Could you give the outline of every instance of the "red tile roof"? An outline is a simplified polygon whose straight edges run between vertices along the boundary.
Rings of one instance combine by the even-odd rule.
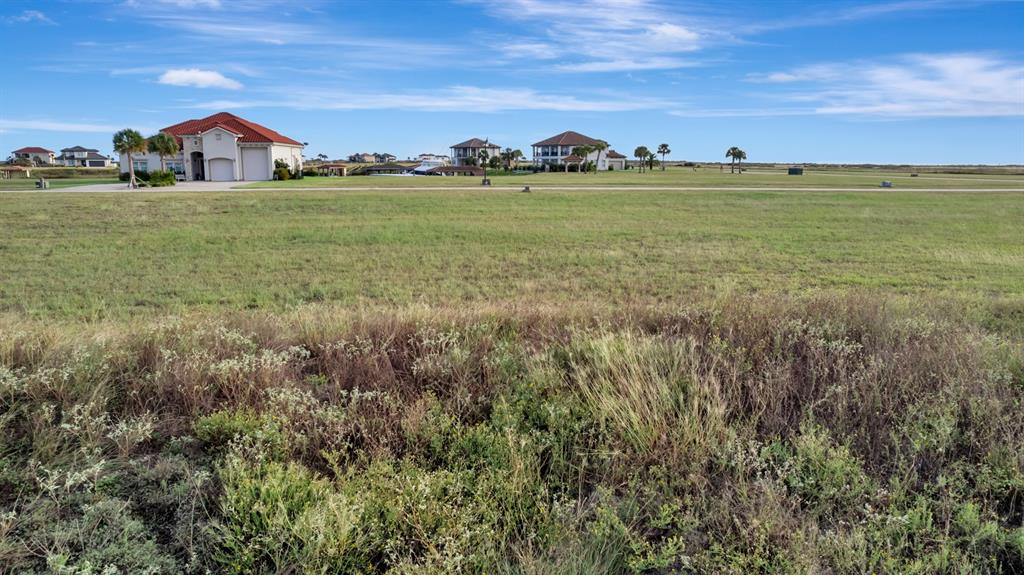
[[[608,150],[606,157],[610,159],[621,159],[626,158],[626,156],[614,150]]]
[[[584,159],[574,154],[564,156],[563,161],[568,162],[580,162]]]
[[[451,146],[451,148],[474,148],[497,147],[501,147],[493,143],[487,142],[478,138],[473,138],[464,142]]]
[[[566,146],[591,145],[599,143],[599,140],[594,139],[576,132],[571,131],[570,130],[533,144],[533,146],[553,146],[551,145]]]
[[[175,136],[180,141],[182,136],[199,134],[215,127],[220,127],[236,134],[241,134],[240,142],[253,143],[277,143],[302,146],[300,142],[282,135],[275,131],[227,112],[221,112],[204,118],[188,120],[168,127],[161,130]]]
[[[25,147],[14,151],[14,153],[27,153],[46,154],[53,153],[53,152],[44,148],[38,147]]]

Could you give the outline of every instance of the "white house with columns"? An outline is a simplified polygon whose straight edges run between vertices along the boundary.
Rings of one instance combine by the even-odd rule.
[[[275,160],[285,161],[290,170],[301,170],[303,144],[266,127],[226,112],[222,112],[205,118],[189,120],[160,130],[175,137],[179,145],[179,154],[164,158],[165,165],[185,180],[230,181],[255,181],[272,179]],[[156,153],[132,154],[132,162],[136,170],[154,171],[160,169],[162,159]],[[121,172],[128,172],[127,158],[121,156]]]

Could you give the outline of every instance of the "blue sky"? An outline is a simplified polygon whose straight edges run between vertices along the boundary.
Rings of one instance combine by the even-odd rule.
[[[359,151],[391,152],[402,158],[425,152],[446,153],[449,145],[476,136],[528,152],[530,143],[569,129],[609,141],[612,147],[629,155],[635,146],[670,143],[674,159],[722,160],[727,147],[740,145],[754,162],[1024,163],[1024,3],[915,0],[880,2],[703,2],[644,0],[467,0],[450,2],[245,0],[141,0],[48,2],[7,0],[0,5],[0,47],[5,56],[0,91],[0,149],[4,155],[21,146],[66,147],[82,144],[109,153],[112,131],[131,126],[149,134],[176,122],[227,110],[308,143],[307,156],[324,153],[335,159]]]

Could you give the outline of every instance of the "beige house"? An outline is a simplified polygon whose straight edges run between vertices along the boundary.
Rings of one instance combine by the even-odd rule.
[[[451,146],[451,161],[453,166],[475,165],[481,151],[487,151],[489,158],[497,156],[501,153],[501,147],[486,140],[482,140],[478,138],[473,138],[464,142]]]
[[[54,152],[41,147],[24,147],[12,152],[12,157],[16,160],[27,160],[36,165],[49,165],[54,163],[55,159]]]
[[[533,165],[540,167],[545,166],[549,169],[566,169],[570,166],[594,162],[598,171],[625,169],[625,157],[609,148],[599,152],[591,152],[585,157],[578,157],[573,153],[573,149],[579,146],[589,146],[601,143],[607,146],[606,142],[572,131],[567,131],[533,144]]]
[[[248,181],[271,180],[276,161],[284,162],[290,170],[301,170],[303,144],[266,127],[226,112],[222,112],[205,118],[190,120],[162,129],[177,139],[180,150],[176,156],[163,159],[167,168],[186,180],[229,181]],[[161,157],[154,153],[131,155],[135,170],[155,171],[160,169]],[[127,158],[121,157],[121,172],[128,172]]]

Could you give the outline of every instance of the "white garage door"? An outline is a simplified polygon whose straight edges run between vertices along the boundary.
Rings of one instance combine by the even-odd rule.
[[[233,161],[229,159],[221,158],[209,159],[209,179],[212,181],[235,181]]]
[[[268,153],[267,148],[242,148],[243,179],[255,181],[270,179]]]

